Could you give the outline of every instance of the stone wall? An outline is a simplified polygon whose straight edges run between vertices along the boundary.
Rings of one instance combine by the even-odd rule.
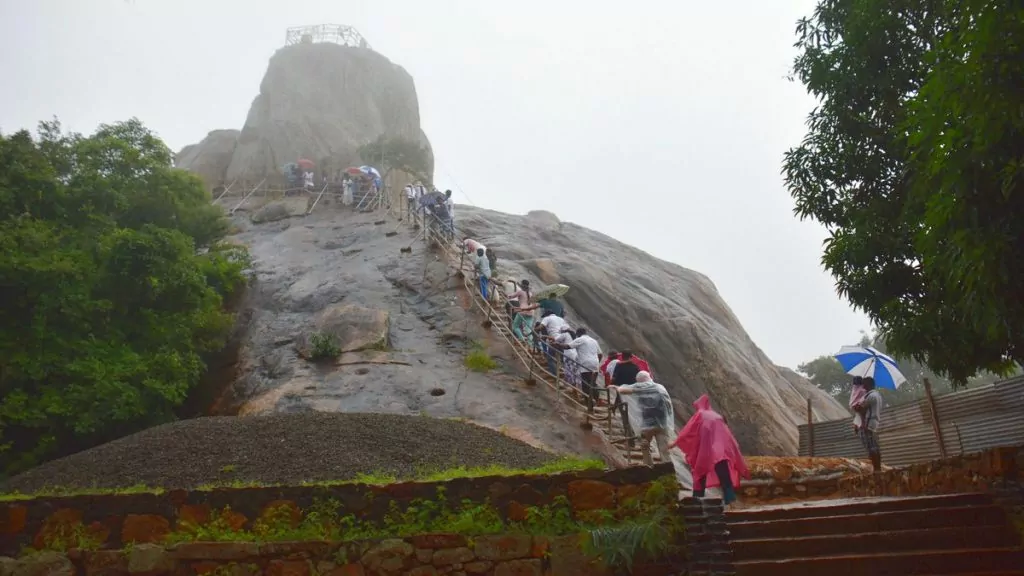
[[[839,479],[838,484],[838,497],[923,495],[978,492],[998,494],[1007,490],[1014,491],[1021,486],[1021,472],[1024,467],[1024,446],[995,448],[978,452],[886,471],[879,474],[869,474]]]
[[[543,476],[528,475],[469,478],[438,482],[413,482],[376,486],[360,484],[325,486],[230,488],[191,491],[179,490],[158,494],[122,494],[45,497],[0,503],[0,555],[16,555],[25,547],[43,548],[46,541],[54,536],[83,530],[103,548],[116,549],[131,543],[158,543],[180,525],[207,523],[214,511],[230,510],[232,525],[239,530],[251,528],[267,511],[287,507],[304,510],[320,501],[337,500],[340,514],[355,514],[361,521],[378,523],[384,519],[393,503],[403,508],[416,500],[435,500],[441,487],[448,502],[490,503],[505,520],[524,520],[526,507],[550,505],[559,495],[567,498],[575,515],[600,510],[614,510],[618,503],[642,493],[654,480],[675,474],[670,463],[651,468],[639,467],[610,471],[591,471]]]
[[[690,576],[730,575],[735,573],[729,531],[725,517],[723,501],[717,498],[684,498],[681,509],[686,527],[685,543],[688,572]]]
[[[971,492],[995,492],[1018,474],[1018,470],[1024,469],[1024,446],[999,448],[886,471],[877,476],[870,472],[852,474],[847,471],[818,477],[790,477],[786,475],[772,477],[762,474],[753,480],[744,481],[738,491],[739,501],[743,507],[771,504],[780,504],[804,500],[814,500],[881,495],[920,495]]]
[[[73,551],[67,554],[47,553],[26,557],[20,560],[0,559],[0,574],[48,574],[56,576],[79,574],[144,574],[148,576],[199,574],[242,576],[261,574],[281,576],[438,576],[605,576],[609,573],[583,552],[580,536],[550,537],[523,535],[481,536],[470,538],[452,534],[429,534],[400,539],[347,543],[308,542],[246,543],[186,543],[165,547],[153,544],[142,544],[123,550]],[[679,573],[667,565],[635,566],[634,574],[657,576]]]

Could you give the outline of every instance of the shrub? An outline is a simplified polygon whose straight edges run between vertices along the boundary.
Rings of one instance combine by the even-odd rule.
[[[485,373],[498,368],[498,364],[487,352],[482,346],[475,345],[471,351],[467,355],[464,360],[464,364],[468,369],[476,372]]]
[[[323,332],[319,332],[312,335],[310,339],[311,348],[310,357],[314,360],[324,360],[337,358],[341,353],[341,349],[336,337],[332,334]]]

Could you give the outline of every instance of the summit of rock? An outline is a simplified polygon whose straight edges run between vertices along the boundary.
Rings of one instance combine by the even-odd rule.
[[[359,147],[383,135],[416,141],[430,149],[429,141],[420,126],[419,106],[414,82],[408,72],[382,55],[368,48],[320,42],[290,45],[279,49],[272,57],[241,131],[219,130],[210,133],[202,142],[183,148],[177,155],[176,165],[200,173],[209,185],[237,180],[256,182],[265,177],[280,178],[282,166],[301,158],[311,159],[321,169],[331,172],[363,164],[358,153]]]

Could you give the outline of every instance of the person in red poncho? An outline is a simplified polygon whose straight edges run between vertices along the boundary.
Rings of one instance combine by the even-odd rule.
[[[742,456],[739,446],[722,416],[710,408],[710,398],[705,394],[693,403],[696,411],[682,430],[673,445],[678,447],[685,454],[687,463],[691,467],[694,483],[693,497],[703,497],[706,488],[721,486],[726,506],[736,500],[735,489],[739,487],[741,477],[749,479],[750,474]]]

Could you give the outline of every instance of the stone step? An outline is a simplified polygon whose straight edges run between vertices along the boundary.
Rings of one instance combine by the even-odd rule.
[[[736,576],[866,576],[958,575],[1000,571],[1012,573],[1024,565],[1024,552],[1018,548],[984,548],[940,551],[920,551],[897,553],[880,552],[872,555],[840,555],[816,558],[799,558],[783,560],[734,561]],[[880,542],[879,546],[884,548],[884,543]]]
[[[992,503],[991,495],[977,493],[913,497],[862,498],[858,499],[816,501],[763,507],[727,513],[727,519],[731,522],[762,521],[867,514],[883,512],[988,505]]]
[[[781,520],[730,522],[729,528],[733,541],[748,539],[781,538],[863,533],[963,526],[984,526],[1003,525],[1006,521],[1005,512],[996,505],[898,511],[864,514],[829,516]]]
[[[1011,527],[1005,524],[988,526],[964,526],[930,529],[914,529],[910,530],[788,538],[769,538],[732,541],[733,552],[735,560],[777,560],[799,557],[816,557],[840,555],[904,552],[935,550],[953,550],[969,548],[1000,547],[1010,548],[1019,543],[1019,537]]]

